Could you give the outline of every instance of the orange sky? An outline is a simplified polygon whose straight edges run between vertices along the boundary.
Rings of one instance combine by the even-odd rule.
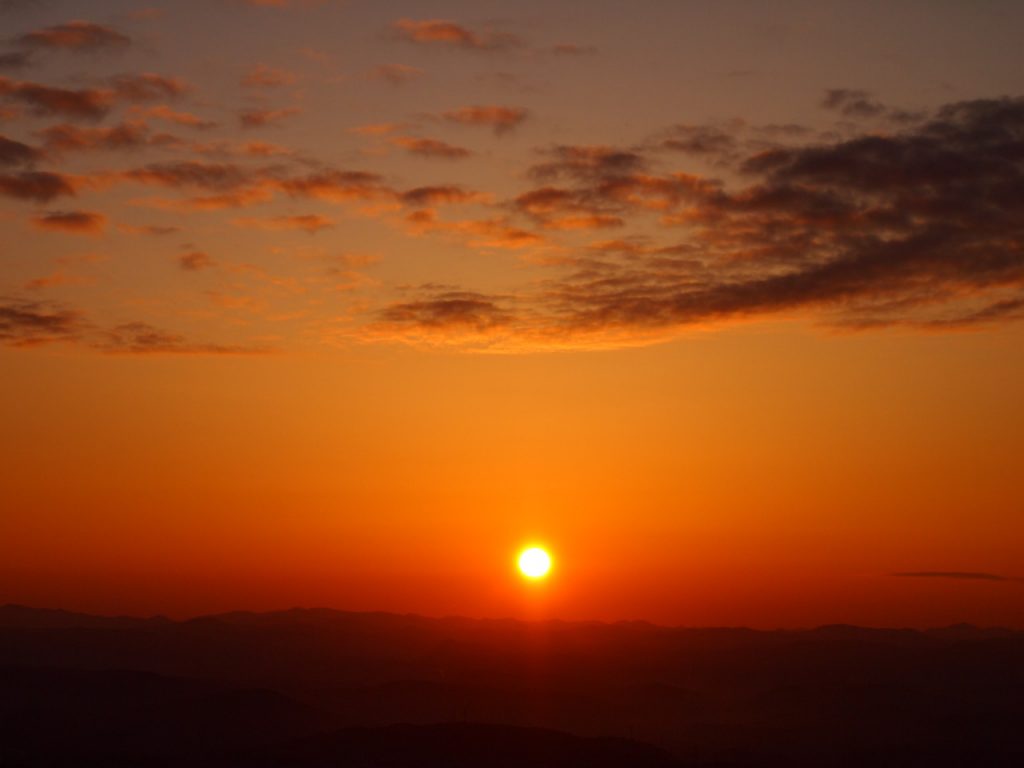
[[[783,3],[770,12],[743,4],[639,3],[522,3],[206,2],[145,6],[104,0],[84,11],[67,2],[2,4],[0,21],[11,34],[0,54],[0,409],[0,601],[108,612],[187,614],[312,604],[349,609],[779,627],[841,622],[883,625],[1023,624],[1024,356],[1023,106],[1014,77],[1024,58],[1012,34],[1024,14],[1016,5]],[[517,549],[535,541],[551,547],[558,567],[544,584],[524,584],[513,568]]]

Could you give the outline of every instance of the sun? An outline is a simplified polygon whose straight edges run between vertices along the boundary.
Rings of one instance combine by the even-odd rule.
[[[535,580],[542,579],[546,577],[550,571],[552,564],[551,556],[543,549],[539,547],[532,547],[521,552],[518,561],[518,566],[522,574],[527,578]]]

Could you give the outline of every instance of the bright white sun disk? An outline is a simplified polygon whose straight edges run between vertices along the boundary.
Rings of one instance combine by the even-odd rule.
[[[519,569],[527,578],[536,579],[540,579],[547,575],[551,567],[551,559],[548,553],[544,550],[538,547],[533,547],[525,550],[521,553],[518,561]]]

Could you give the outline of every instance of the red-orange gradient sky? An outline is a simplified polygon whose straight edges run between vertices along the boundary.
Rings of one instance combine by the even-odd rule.
[[[252,0],[158,3],[0,2],[0,424],[0,601],[95,611],[182,614],[313,605],[359,610],[777,627],[842,622],[882,625],[1024,624],[1024,126],[1019,3],[689,2],[400,2]],[[544,583],[525,583],[514,569],[517,550],[535,541],[550,546],[558,566]]]

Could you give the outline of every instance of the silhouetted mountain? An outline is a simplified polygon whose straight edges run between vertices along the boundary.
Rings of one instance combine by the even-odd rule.
[[[831,626],[805,631],[664,628],[638,622],[614,624],[461,619],[299,609],[265,614],[233,613],[185,621],[105,619],[58,612],[0,608],[0,714],[9,722],[42,723],[34,743],[2,726],[25,755],[40,754],[48,733],[79,734],[82,748],[115,742],[139,751],[152,744],[170,744],[157,755],[172,756],[178,747],[230,750],[307,741],[310,759],[327,760],[336,746],[350,763],[380,735],[378,728],[398,723],[426,725],[478,723],[561,731],[583,737],[623,737],[659,745],[685,764],[758,765],[979,765],[1024,763],[1024,633],[962,626],[926,631]],[[412,730],[403,734],[410,744],[432,732]],[[317,734],[334,729],[350,729],[323,742]],[[288,761],[287,752],[260,751],[261,756]]]
[[[680,765],[669,754],[654,747],[616,738],[582,738],[547,730],[476,724],[444,724],[429,726],[396,725],[379,728],[347,729],[263,751],[258,755],[244,757],[244,763],[255,768],[275,768],[287,766],[302,766],[306,768],[393,766],[413,766],[425,768],[525,768],[611,768],[621,766],[637,768],[672,768]]]
[[[0,607],[0,628],[46,629],[73,628],[136,628],[171,623],[166,617],[160,616],[146,618],[128,617],[108,617],[69,612],[57,609],[37,609],[19,605],[9,604]]]

